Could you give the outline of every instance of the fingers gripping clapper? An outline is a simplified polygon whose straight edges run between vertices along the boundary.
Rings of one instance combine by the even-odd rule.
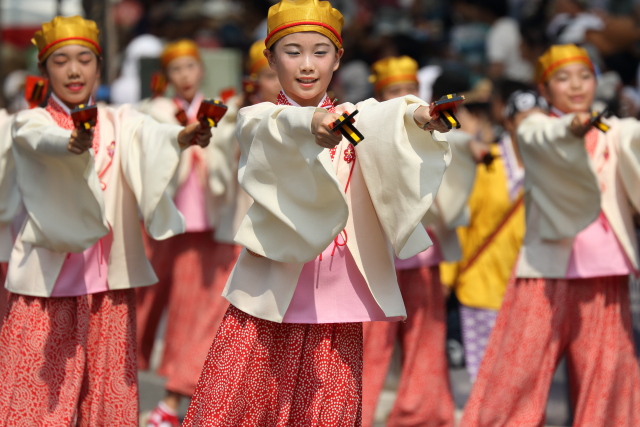
[[[464,96],[458,96],[455,94],[450,94],[444,96],[439,100],[431,104],[430,109],[430,115],[433,116],[437,113],[449,130],[450,129],[458,129],[462,126],[453,113],[457,112],[457,107],[465,100]]]
[[[336,121],[331,124],[331,128],[336,132],[340,132],[349,142],[355,146],[363,140],[364,140],[364,136],[357,130],[353,124],[355,121],[354,116],[359,112],[356,110],[351,114],[344,112]]]

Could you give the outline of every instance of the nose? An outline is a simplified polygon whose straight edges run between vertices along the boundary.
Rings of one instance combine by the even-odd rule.
[[[68,77],[71,78],[78,77],[79,75],[79,66],[77,62],[78,61],[71,60],[69,64],[70,65],[68,69]]]
[[[300,71],[303,73],[308,73],[306,74],[312,73],[315,69],[315,67],[312,54],[308,54],[303,56],[303,58],[302,62],[300,66]]]

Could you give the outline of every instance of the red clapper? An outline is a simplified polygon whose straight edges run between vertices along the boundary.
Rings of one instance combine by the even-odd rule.
[[[86,106],[82,104],[76,108],[71,111],[71,115],[74,125],[78,129],[82,129],[87,131],[96,125],[98,112],[97,105],[93,104],[94,105]]]
[[[27,76],[25,82],[25,87],[24,94],[25,98],[28,103],[30,108],[34,108],[38,106],[43,103],[46,97],[48,90],[48,80],[41,77],[35,76]]]
[[[349,142],[355,146],[363,140],[364,140],[364,136],[357,130],[353,124],[355,121],[354,116],[359,113],[357,109],[352,113],[344,112],[336,121],[331,124],[331,127],[334,132],[340,132]]]
[[[212,127],[216,127],[229,108],[220,101],[216,100],[203,100],[198,111],[197,116],[197,120],[204,126]]]
[[[458,129],[462,126],[455,116],[458,106],[464,102],[464,96],[458,96],[455,94],[450,94],[444,96],[439,100],[431,104],[430,109],[430,115],[433,116],[437,114],[444,122],[448,129]]]

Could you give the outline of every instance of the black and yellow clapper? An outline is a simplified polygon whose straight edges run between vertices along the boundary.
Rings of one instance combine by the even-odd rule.
[[[597,111],[593,111],[592,113],[592,117],[589,121],[589,125],[590,124],[598,129],[604,133],[606,133],[610,128],[610,126],[609,126],[602,121],[602,118],[607,116],[607,111],[606,109],[599,113]]]
[[[83,104],[81,104],[76,108],[71,111],[71,115],[74,125],[76,129],[83,129],[87,131],[96,125],[97,118],[98,112],[96,104],[86,106]]]
[[[208,126],[209,128],[216,127],[229,108],[220,101],[216,100],[203,100],[198,111],[197,116],[197,120],[204,126]]]
[[[357,130],[353,124],[355,121],[354,116],[359,112],[356,110],[352,113],[344,112],[336,121],[331,124],[331,128],[336,132],[340,132],[349,142],[355,146],[363,140],[364,140],[364,136]]]
[[[430,107],[430,115],[433,116],[437,113],[446,125],[448,129],[458,129],[462,126],[454,114],[457,110],[457,107],[465,100],[464,96],[458,96],[455,94],[450,94],[444,96],[439,100],[432,103]]]

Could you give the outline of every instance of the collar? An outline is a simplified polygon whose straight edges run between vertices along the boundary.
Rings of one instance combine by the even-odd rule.
[[[58,106],[69,116],[71,115],[71,110],[64,102],[59,99],[55,93],[51,92],[51,97]],[[92,96],[90,96],[87,105],[91,105],[95,102],[94,101]]]
[[[289,97],[284,91],[281,91],[278,97],[280,102],[277,103],[281,104],[294,106],[299,107],[301,106]],[[319,108],[325,108],[327,109],[334,106],[326,93],[318,105]],[[281,102],[285,100],[287,102]]]
[[[193,117],[197,113],[197,109],[199,109],[201,103],[204,98],[204,96],[201,92],[197,92],[194,97],[190,103],[183,98],[179,96],[175,96],[174,98],[179,107],[186,113],[188,117]]]
[[[551,106],[549,111],[551,116],[562,117],[566,114],[553,106]]]

